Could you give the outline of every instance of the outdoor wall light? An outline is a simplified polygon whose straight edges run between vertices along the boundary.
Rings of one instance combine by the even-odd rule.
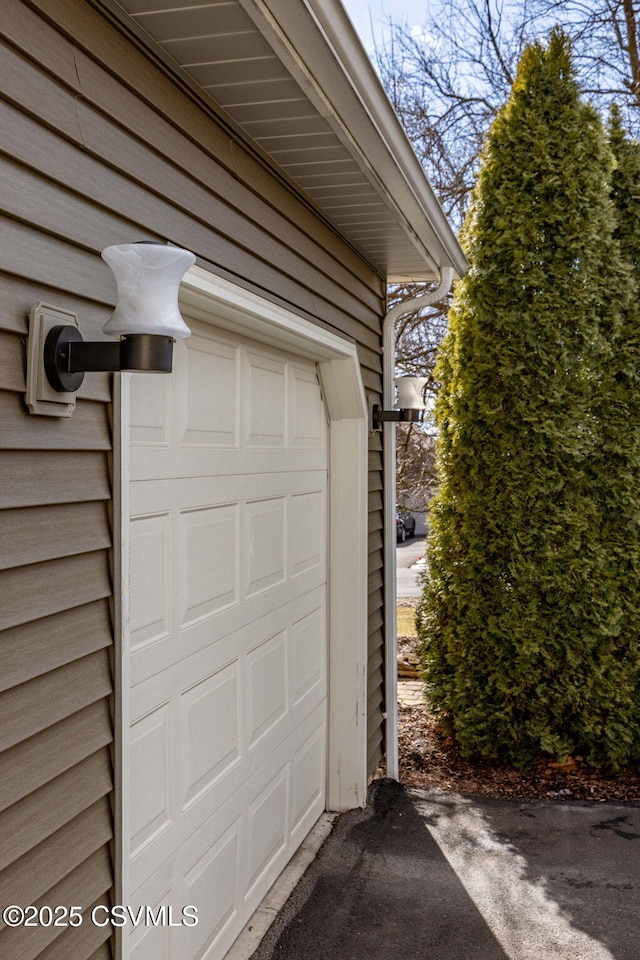
[[[417,422],[420,418],[420,414],[425,408],[422,392],[428,378],[404,376],[393,380],[398,393],[395,410],[387,411],[383,410],[379,404],[373,403],[371,407],[371,431],[381,430],[383,422]]]
[[[115,311],[103,328],[103,333],[120,338],[116,341],[84,341],[79,331],[77,314],[41,303],[32,309],[28,345],[26,402],[31,413],[70,417],[75,405],[75,394],[88,371],[126,371],[171,372],[174,340],[190,337],[190,331],[181,316],[178,305],[179,286],[184,273],[195,261],[194,253],[161,243],[143,242],[111,246],[102,251],[102,257],[114,272],[118,294]]]

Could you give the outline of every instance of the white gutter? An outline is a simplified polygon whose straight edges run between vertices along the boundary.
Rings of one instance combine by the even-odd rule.
[[[384,640],[385,656],[386,744],[387,767],[385,775],[397,780],[399,774],[398,751],[397,648],[396,531],[396,424],[392,422],[383,422],[384,548],[385,602],[385,636]],[[395,347],[395,326],[398,319],[439,301],[449,292],[454,276],[453,267],[440,267],[440,282],[437,288],[426,293],[395,305],[387,313],[383,322],[383,410],[392,410],[394,403]]]

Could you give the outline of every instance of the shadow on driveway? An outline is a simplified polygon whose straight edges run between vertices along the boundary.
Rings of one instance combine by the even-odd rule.
[[[339,819],[333,831],[251,960],[433,960],[507,960],[505,954],[429,832],[403,787],[391,780],[381,780],[373,783],[365,811],[352,811]]]
[[[638,921],[640,902],[640,804],[621,805],[467,798],[439,791],[408,791],[392,780],[378,780],[371,785],[368,808],[342,816],[251,960],[482,960],[639,960]]]
[[[640,804],[492,800],[477,797],[470,801],[457,797],[458,811],[445,813],[441,821],[428,827],[448,851],[453,863],[457,862],[454,846],[462,855],[466,864],[458,869],[469,890],[473,891],[469,849],[462,853],[459,836],[488,838],[494,856],[484,858],[482,870],[485,884],[491,859],[501,879],[492,885],[493,911],[501,898],[504,914],[517,915],[532,941],[546,939],[550,955],[588,960],[593,957],[635,960],[640,957],[639,934],[640,898]],[[415,791],[416,808],[433,816],[439,802],[431,794],[424,807]],[[507,887],[520,893],[520,906],[509,907],[509,895],[504,892]]]

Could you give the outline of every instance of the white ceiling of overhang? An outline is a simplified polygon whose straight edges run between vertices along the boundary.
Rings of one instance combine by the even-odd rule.
[[[316,205],[350,243],[386,278],[427,279],[437,277],[437,266],[445,262],[430,226],[424,228],[421,235],[420,224],[410,223],[393,202],[385,183],[385,170],[372,170],[368,159],[348,138],[334,115],[323,116],[301,84],[294,77],[239,0],[118,0],[120,5],[143,31],[192,78],[201,90],[223,108],[233,121]],[[243,0],[249,10],[253,2]]]

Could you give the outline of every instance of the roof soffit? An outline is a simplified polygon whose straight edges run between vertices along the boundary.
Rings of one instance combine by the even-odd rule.
[[[437,279],[440,266],[452,265],[458,274],[464,272],[465,258],[343,9],[335,0],[120,0],[117,4],[156,45],[187,74],[205,96],[219,104],[250,141],[293,181],[346,239],[388,279]],[[105,4],[113,11],[114,0]]]

